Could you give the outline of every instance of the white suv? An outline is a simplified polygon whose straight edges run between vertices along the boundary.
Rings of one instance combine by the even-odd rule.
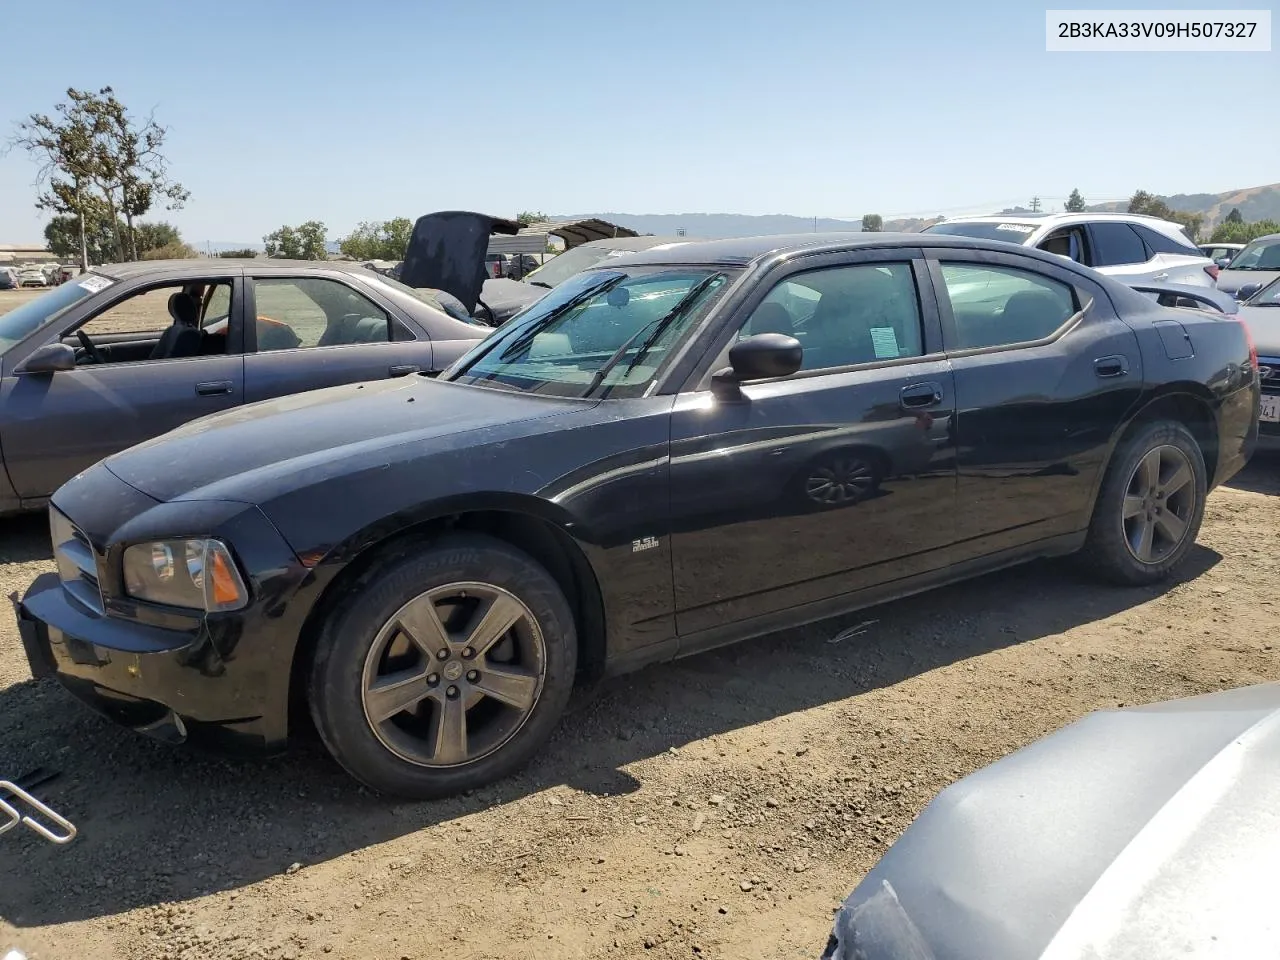
[[[1189,238],[1180,224],[1154,217],[1132,214],[1073,213],[1043,215],[959,217],[927,227],[923,233],[958,235],[1027,245],[1069,258],[1126,283],[1153,281],[1213,288],[1219,269]]]

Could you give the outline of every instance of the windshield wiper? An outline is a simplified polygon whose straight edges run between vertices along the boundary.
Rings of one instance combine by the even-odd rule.
[[[596,371],[581,397],[586,398],[600,385],[611,370],[646,331],[653,327],[652,333],[639,348],[622,375],[627,376],[647,353],[670,324],[684,314],[688,309],[711,284],[725,275],[718,273],[710,275],[697,283],[665,314],[643,326],[623,343]]]
[[[547,289],[549,290],[552,289],[552,285],[542,281],[538,280],[527,280],[527,284]]]

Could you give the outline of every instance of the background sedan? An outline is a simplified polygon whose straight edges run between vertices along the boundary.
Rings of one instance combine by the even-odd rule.
[[[0,442],[5,470],[0,470],[0,514],[38,508],[57,486],[103,457],[196,418],[244,404],[328,386],[441,370],[488,333],[490,328],[447,315],[427,291],[415,290],[363,269],[314,262],[195,260],[143,262],[100,267],[0,317]]]

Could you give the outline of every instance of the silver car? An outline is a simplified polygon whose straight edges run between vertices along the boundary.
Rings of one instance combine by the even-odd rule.
[[[1268,284],[1280,274],[1280,233],[1258,237],[1245,246],[1218,276],[1217,288],[1240,298],[1242,288],[1249,287],[1245,297]]]
[[[969,236],[1030,246],[1072,259],[1127,284],[1139,281],[1163,282],[1192,286],[1214,286],[1220,268],[1196,246],[1178,223],[1149,216],[1133,214],[1082,213],[1042,215],[959,217],[926,228],[922,233]]]

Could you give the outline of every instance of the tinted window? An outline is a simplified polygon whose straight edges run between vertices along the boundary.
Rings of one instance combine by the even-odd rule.
[[[257,279],[254,284],[256,303],[258,351],[299,347],[334,346],[386,342],[390,339],[388,315],[370,300],[345,284],[325,278],[302,277]]]
[[[1091,224],[1093,261],[1093,267],[1145,263],[1148,259],[1148,254],[1141,239],[1128,224],[1116,222],[1096,222]]]
[[[1146,226],[1136,223],[1132,228],[1137,231],[1150,249],[1156,253],[1162,253],[1194,256],[1199,257],[1205,254],[1189,240],[1179,240]]]
[[[888,264],[867,264],[821,269],[793,276],[775,286],[743,325],[740,337],[773,331],[793,336],[804,346],[802,369],[813,370],[923,355],[919,300],[910,263]]]
[[[956,342],[950,345],[953,350],[1007,345],[1038,340],[1055,333],[1076,311],[1074,292],[1069,286],[1039,274],[1014,268],[971,264],[943,263],[941,267],[956,326]]]
[[[965,236],[980,239],[997,240],[1021,244],[1025,243],[1031,234],[1037,229],[1037,225],[1005,221],[993,220],[988,221],[941,223],[926,228],[923,233]]]

